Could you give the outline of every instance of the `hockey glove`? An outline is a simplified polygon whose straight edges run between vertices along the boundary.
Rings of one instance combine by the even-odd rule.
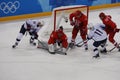
[[[38,32],[34,33],[34,39],[38,39],[38,34],[36,33]]]
[[[34,39],[38,39],[38,35],[37,32],[33,31],[34,32],[30,32],[28,33],[32,36],[34,36]]]
[[[75,22],[74,21],[70,21],[70,25],[74,26],[75,24]]]
[[[93,39],[87,36],[87,40]]]
[[[115,32],[119,32],[120,30],[120,29],[116,29],[118,28],[114,29]]]

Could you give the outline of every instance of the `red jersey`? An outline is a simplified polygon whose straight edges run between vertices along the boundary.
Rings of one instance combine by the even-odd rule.
[[[82,28],[86,28],[87,27],[87,23],[88,21],[87,16],[82,13],[81,14],[80,18],[79,16],[78,18],[75,12],[73,13],[71,13],[69,17],[70,21],[71,21],[75,22],[74,26],[80,26]]]
[[[110,16],[108,14],[107,17],[106,15],[104,19],[102,19],[103,24],[107,27],[105,29],[107,33],[112,32],[114,32],[112,31],[116,28],[116,24],[112,21]]]
[[[67,37],[64,33],[63,31],[60,31],[56,30],[58,31],[53,31],[50,36],[50,38],[48,42],[48,44],[53,44],[57,42],[61,42],[63,47],[67,48],[68,46]]]

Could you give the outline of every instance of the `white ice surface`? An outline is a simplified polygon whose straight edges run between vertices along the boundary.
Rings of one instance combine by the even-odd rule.
[[[16,49],[12,49],[11,47],[14,43],[20,28],[24,21],[13,21],[15,22],[10,22],[0,23],[0,80],[120,80],[120,52],[118,52],[116,48],[113,52],[106,55],[100,54],[100,59],[92,59],[93,52],[92,49],[93,49],[92,44],[93,40],[88,42],[89,46],[89,50],[87,51],[84,50],[84,47],[79,48],[75,48],[75,49],[68,52],[68,55],[58,55],[60,54],[52,55],[50,54],[46,51],[38,49],[37,48],[30,45],[29,42],[29,37],[31,36],[24,36],[18,47]],[[118,8],[106,9],[102,10],[92,11],[89,13],[89,23],[93,22],[92,23],[94,24],[100,22],[101,22],[98,16],[101,11],[106,12],[104,13],[109,14],[111,15],[113,20],[118,26],[120,29],[120,7],[116,7]],[[117,33],[115,37],[115,38],[119,43],[120,41],[120,33]],[[113,46],[112,44],[108,42],[108,44],[107,49],[111,49]],[[47,18],[42,19],[46,21],[50,20]]]

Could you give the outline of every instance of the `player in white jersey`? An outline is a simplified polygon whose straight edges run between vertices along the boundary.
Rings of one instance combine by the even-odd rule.
[[[104,53],[106,53],[107,52],[105,44],[106,44],[107,40],[107,35],[105,31],[104,32],[105,26],[105,25],[101,23],[99,23],[93,26],[89,26],[88,30],[89,28],[90,30],[90,31],[87,38],[89,41],[89,39],[93,39],[94,41],[93,45],[94,47],[94,51],[93,49],[94,53],[94,57],[93,55],[94,58],[100,57],[99,54],[98,47],[101,46],[102,48],[101,52]]]
[[[33,41],[38,38],[38,31],[43,27],[44,23],[43,21],[31,20],[27,20],[21,27],[20,31],[16,39],[16,41],[14,45],[11,47],[15,48],[21,40],[23,36],[24,36],[26,32],[30,32],[29,33],[31,37],[30,40],[30,44],[36,45],[37,44]]]

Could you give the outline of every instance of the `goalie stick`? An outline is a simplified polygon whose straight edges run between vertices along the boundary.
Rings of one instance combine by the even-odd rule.
[[[38,40],[38,44],[39,48],[38,46],[37,48],[46,50],[47,51],[50,53],[49,51],[48,44],[46,42]],[[55,50],[55,53],[63,55],[67,55],[67,54],[62,52],[62,51],[59,50],[62,48],[59,48]]]

